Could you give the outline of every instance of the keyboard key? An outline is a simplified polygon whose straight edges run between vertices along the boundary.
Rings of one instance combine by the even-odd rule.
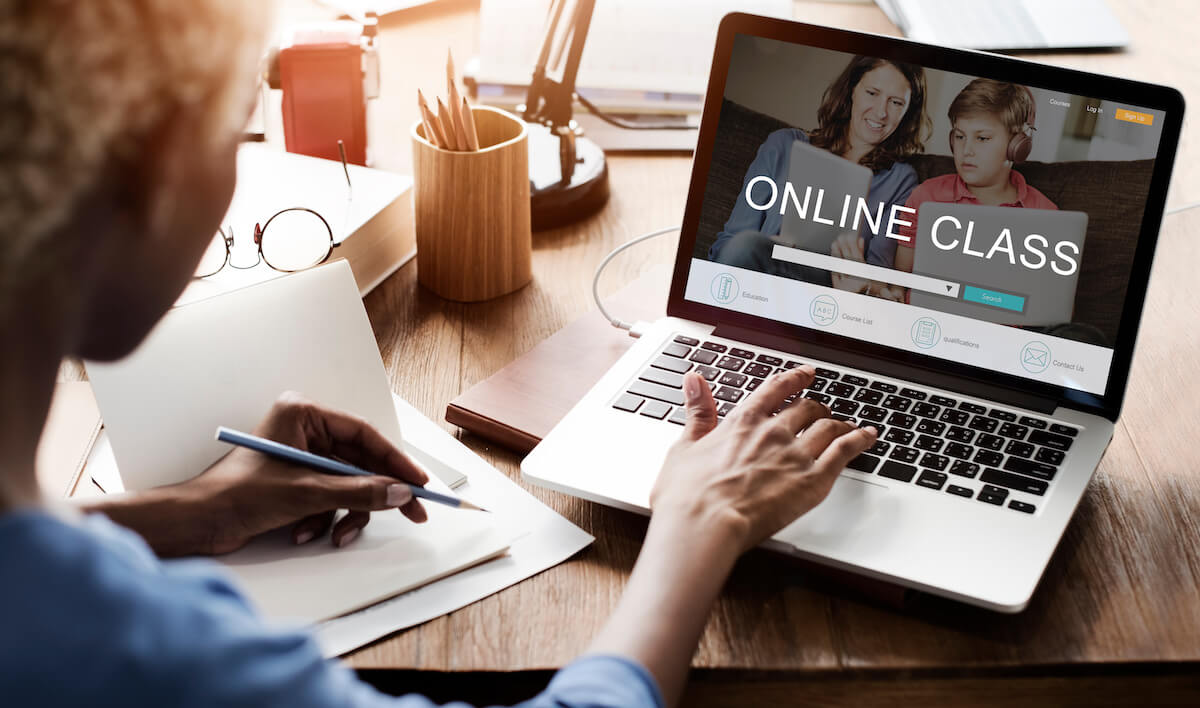
[[[928,435],[939,436],[945,431],[947,425],[939,421],[933,420],[926,418],[919,418],[916,428],[917,432],[923,433]]]
[[[1063,451],[1069,450],[1073,442],[1072,438],[1057,434],[1043,431],[1034,431],[1029,436],[1028,441],[1035,444]]]
[[[682,335],[678,335],[674,338],[674,342],[686,345],[692,347],[696,346],[700,344],[699,340],[694,338]]]
[[[727,415],[733,411],[735,407],[733,403],[725,402],[721,402],[718,407],[718,416],[723,417]]]
[[[916,435],[911,431],[893,428],[887,431],[884,437],[887,441],[906,445],[911,443]]]
[[[960,460],[951,465],[950,473],[969,478],[975,478],[981,469],[980,465]]]
[[[745,392],[729,386],[723,386],[714,393],[715,399],[732,403],[738,403],[745,393]]]
[[[871,474],[881,461],[879,457],[870,454],[862,453],[857,456],[847,464],[847,468]]]
[[[974,439],[976,432],[966,428],[954,426],[949,428],[944,435],[947,439],[965,444],[969,443]]]
[[[962,411],[950,409],[946,409],[938,419],[951,425],[960,426],[966,425],[970,417],[968,413]]]
[[[852,415],[856,412],[860,405],[861,404],[842,398],[834,400],[830,407],[832,412],[847,415]]]
[[[917,468],[911,465],[899,463],[893,460],[888,460],[883,464],[878,473],[879,476],[885,477],[903,482],[910,482],[917,472]]]
[[[980,415],[975,415],[967,426],[972,429],[988,433],[994,432],[998,426],[1000,421]]]
[[[942,439],[928,435],[919,435],[913,445],[919,449],[932,452],[939,452],[945,443]]]
[[[972,446],[950,441],[942,452],[947,455],[962,460],[969,460],[974,450]]]
[[[1027,458],[1031,457],[1034,451],[1034,446],[1024,442],[1014,440],[1009,442],[1005,449],[1005,453],[1014,456],[1022,458]]]
[[[1003,504],[1009,492],[1005,489],[989,485],[985,485],[980,491],[977,497],[979,501],[1000,506]]]
[[[851,416],[840,413],[833,412],[829,417],[835,420],[846,422],[853,424],[856,420]]]
[[[919,463],[923,467],[931,468],[940,472],[946,468],[949,463],[949,458],[944,456],[935,454],[930,452],[923,455]]]
[[[1038,461],[1052,465],[1057,465],[1061,464],[1066,454],[1061,451],[1049,448],[1038,448],[1034,458]]]
[[[974,494],[972,490],[969,488],[951,484],[946,489],[947,492],[954,495],[967,498],[971,498]]]
[[[885,435],[887,431],[887,426],[871,421],[860,420],[859,427],[872,427],[876,429],[877,439],[882,439]]]
[[[818,376],[814,378],[812,384],[808,388],[809,390],[818,391],[822,391],[828,383],[828,379],[822,378]]]
[[[941,490],[947,479],[946,473],[923,470],[915,483],[920,486],[936,490]]]
[[[672,407],[668,404],[658,401],[651,400],[646,402],[639,412],[641,415],[661,420],[670,412]]]
[[[626,393],[621,395],[614,403],[613,407],[623,411],[634,412],[643,404],[644,398]]]
[[[1047,422],[1039,419],[1026,416],[1022,416],[1018,419],[1020,424],[1035,429],[1047,429]]]
[[[975,442],[976,445],[990,450],[1000,450],[1003,446],[1005,442],[1004,439],[998,436],[984,433],[979,435]]]
[[[887,420],[887,425],[896,426],[906,429],[911,429],[916,422],[916,417],[914,416],[898,412],[893,412]]]
[[[1004,456],[998,452],[982,449],[978,450],[972,461],[982,465],[989,466],[999,466]]]
[[[744,388],[749,392],[755,391],[764,380],[760,378],[752,378],[750,382],[746,384]]]
[[[701,346],[703,349],[719,353],[723,353],[727,351],[728,347],[725,345],[713,342],[704,342]]]
[[[890,449],[891,444],[880,439],[877,439],[875,443],[866,452],[874,455],[881,456],[885,454]]]
[[[913,402],[909,399],[894,395],[886,396],[881,405],[886,408],[902,412],[906,412],[911,406]]]
[[[879,381],[875,381],[870,384],[870,388],[879,391],[886,393],[895,393],[899,388],[895,385],[890,383]]]
[[[936,418],[939,414],[941,410],[941,407],[924,402],[918,402],[913,407],[911,412],[916,415],[928,418]]]
[[[999,429],[999,434],[1003,436],[1017,440],[1023,440],[1029,429],[1025,426],[1012,423],[1002,423]]]
[[[923,401],[927,398],[927,394],[925,392],[910,388],[905,387],[900,389],[899,394],[917,401]]]
[[[810,390],[805,393],[803,397],[828,405],[832,398],[826,394]]]
[[[718,357],[718,354],[713,352],[702,349],[697,350],[691,355],[690,360],[701,364],[708,365],[712,364]]]
[[[864,386],[868,385],[868,380],[862,377],[855,375],[846,374],[841,378],[842,382],[853,386]]]
[[[878,404],[882,399],[884,394],[881,392],[866,388],[860,388],[856,393],[853,400],[872,405]]]
[[[1050,432],[1071,437],[1076,437],[1079,431],[1075,428],[1055,423],[1054,424],[1050,424],[1049,429]]]
[[[889,412],[885,409],[868,405],[862,407],[859,412],[859,417],[872,422],[882,422]]]
[[[756,361],[760,362],[769,366],[774,367],[782,365],[783,361],[781,358],[771,355],[761,354],[757,356]]]
[[[716,366],[723,369],[734,371],[740,371],[746,362],[742,359],[730,356],[723,356],[716,362]]]
[[[915,462],[920,453],[917,449],[897,445],[892,451],[889,457],[892,460],[896,460],[907,463]]]
[[[816,374],[827,379],[838,379],[840,375],[837,371],[821,367],[815,367]]]
[[[686,425],[687,413],[686,408],[682,407],[677,407],[668,419],[669,422],[679,425]]]
[[[852,396],[855,390],[855,388],[844,383],[836,382],[830,382],[825,389],[825,392],[832,396],[841,397],[848,397]]]
[[[706,380],[711,382],[717,378],[720,374],[721,370],[714,367],[706,366],[696,366],[696,372],[698,373]]]
[[[800,361],[788,360],[783,366],[784,369],[791,369],[796,368],[802,365]]]
[[[1026,513],[1031,514],[1035,512],[1036,508],[1034,505],[1019,501],[1014,499],[1009,502],[1008,507],[1015,510]]]
[[[1048,487],[1048,483],[1042,480],[1034,479],[1021,475],[995,469],[988,467],[981,473],[980,480],[987,483],[1016,490],[1035,495],[1044,495]]]
[[[631,383],[627,390],[630,393],[648,398],[659,400],[676,405],[684,405],[684,398],[681,390],[654,383],[639,380]]]
[[[1011,412],[997,409],[988,410],[988,416],[1006,422],[1015,422],[1017,418],[1016,414]]]
[[[742,371],[750,376],[764,378],[774,372],[772,368],[773,367],[758,363],[750,363]]]
[[[673,343],[663,349],[662,353],[668,356],[680,358],[686,357],[692,351],[691,348],[681,344]]]
[[[753,359],[755,356],[754,352],[744,349],[734,347],[730,349],[729,354],[733,356],[745,359]]]
[[[958,403],[955,399],[935,394],[930,397],[929,402],[935,405],[954,408]]]
[[[722,374],[718,382],[719,384],[737,387],[741,387],[748,379],[749,377],[745,375],[727,371]]]
[[[1010,457],[1005,461],[1004,469],[1010,471],[1019,473],[1039,478],[1045,480],[1052,480],[1057,472],[1057,468],[1051,465],[1045,463],[1024,459],[1017,457]]]
[[[675,388],[681,389],[683,378],[681,375],[660,369],[652,367],[641,373],[638,377],[642,380]]]
[[[985,413],[987,409],[984,406],[964,401],[959,404],[958,408],[972,414],[981,414]]]
[[[685,373],[693,366],[686,361],[675,358],[660,355],[652,362],[651,366],[679,374]]]

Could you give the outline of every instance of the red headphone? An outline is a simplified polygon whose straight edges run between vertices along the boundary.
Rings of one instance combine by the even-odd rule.
[[[1019,132],[1012,136],[1006,148],[1006,159],[1014,164],[1021,163],[1027,159],[1033,147],[1032,135],[1036,128],[1036,101],[1030,89],[1026,86],[1022,85],[1029,96],[1030,100],[1029,112]],[[953,153],[953,127],[948,137],[951,153]]]

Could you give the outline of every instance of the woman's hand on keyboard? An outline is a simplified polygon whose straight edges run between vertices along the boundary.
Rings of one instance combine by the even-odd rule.
[[[805,365],[770,377],[718,426],[715,401],[705,380],[692,372],[684,378],[688,418],[682,437],[670,450],[650,499],[655,519],[686,528],[708,530],[728,537],[721,542],[735,543],[739,552],[752,548],[822,501],[848,462],[875,442],[875,429],[861,429],[829,417],[829,409],[821,403],[799,396],[790,406],[785,400],[810,385],[816,372]]]

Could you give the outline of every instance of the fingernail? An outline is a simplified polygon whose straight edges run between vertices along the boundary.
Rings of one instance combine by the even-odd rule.
[[[878,429],[873,426],[867,426],[862,429],[867,431],[873,437],[878,437]]]
[[[699,380],[697,376],[685,376],[684,381],[685,396],[690,401],[695,399],[700,395]]]
[[[315,537],[315,533],[310,530],[305,530],[296,536],[295,543],[298,545],[302,545],[309,542]]]
[[[345,534],[338,543],[338,548],[344,547],[357,538],[360,532],[359,529],[353,529]]]
[[[386,504],[390,507],[400,507],[412,500],[412,493],[410,489],[407,485],[399,484],[388,485],[386,492]]]

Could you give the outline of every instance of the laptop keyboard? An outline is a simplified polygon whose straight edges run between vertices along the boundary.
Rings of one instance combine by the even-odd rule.
[[[1032,514],[1047,493],[1079,430],[1050,420],[819,365],[811,387],[788,398],[786,406],[801,396],[829,405],[832,417],[861,426],[875,426],[880,433],[874,445],[849,463],[847,468],[971,500]],[[683,375],[694,370],[709,382],[722,419],[773,373],[802,365],[803,361],[677,334],[611,404],[618,410],[678,425],[686,423],[682,383]]]

